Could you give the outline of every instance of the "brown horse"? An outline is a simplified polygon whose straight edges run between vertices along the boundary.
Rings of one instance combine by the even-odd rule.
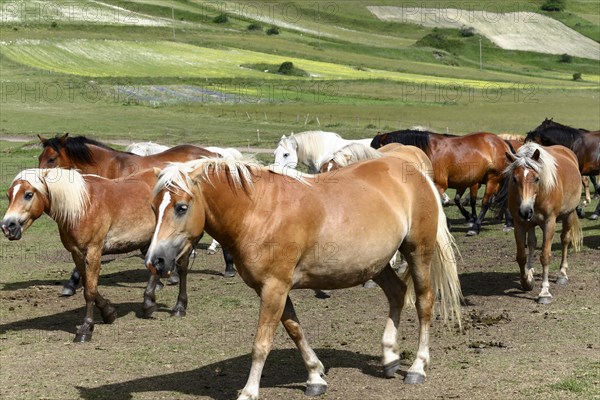
[[[145,169],[156,167],[164,167],[168,162],[187,161],[203,157],[214,157],[218,155],[206,149],[191,145],[180,145],[152,155],[142,156],[113,149],[103,143],[81,136],[71,137],[66,134],[60,137],[48,139],[38,136],[43,145],[43,151],[39,157],[39,168],[46,168],[59,167],[69,169],[76,169],[85,174],[94,174],[111,179],[120,178]],[[61,290],[61,295],[66,296],[73,295],[79,282],[79,276],[75,268],[70,279]],[[232,257],[224,249],[223,254],[226,266],[225,271],[225,276],[231,277],[236,274]],[[167,282],[175,284],[179,281],[179,276],[174,274]]]
[[[163,152],[147,156],[141,156],[134,154],[115,150],[104,144],[82,136],[70,137],[66,134],[60,137],[49,139],[38,136],[43,145],[43,151],[39,157],[39,168],[50,168],[57,167],[69,169],[76,169],[85,174],[94,174],[111,179],[122,177],[150,168],[163,166],[170,162],[179,162],[188,161],[204,157],[214,157],[218,155],[203,148],[191,145],[182,145],[171,148]]]
[[[76,342],[91,340],[94,327],[93,310],[94,303],[100,309],[104,323],[112,323],[116,317],[116,312],[109,302],[98,293],[97,286],[103,254],[118,254],[146,248],[150,243],[155,224],[155,217],[151,207],[151,196],[156,177],[154,170],[147,170],[120,180],[111,180],[93,175],[83,175],[76,171],[55,168],[51,169],[27,169],[17,175],[8,191],[10,203],[1,225],[4,235],[11,240],[19,240],[26,229],[45,212],[57,222],[62,243],[71,254],[76,267],[83,278],[86,313],[84,320],[75,337]],[[144,295],[144,314],[148,318],[156,307],[154,293],[158,279],[152,274]],[[184,315],[187,302],[185,274],[181,273],[179,297],[173,310],[176,315]],[[187,267],[187,259],[185,255],[178,263],[179,268]]]
[[[449,188],[456,189],[455,203],[467,221],[473,220],[473,227],[468,231],[468,235],[475,235],[479,233],[483,219],[490,205],[494,194],[498,191],[503,179],[503,171],[507,165],[504,153],[510,150],[509,145],[495,134],[482,132],[459,136],[447,135],[421,131],[404,130],[375,136],[370,146],[377,149],[386,144],[394,142],[418,147],[424,151],[430,159],[433,166],[434,182],[441,195]],[[482,209],[478,217],[475,210],[476,202],[476,193],[479,184],[485,184],[486,188],[482,203]],[[467,189],[471,190],[472,215],[462,206],[460,199]]]
[[[326,392],[327,384],[322,378],[324,368],[309,344],[298,321],[289,293],[293,288],[334,289],[356,286],[372,278],[381,286],[389,302],[389,315],[383,338],[383,360],[386,375],[391,378],[400,367],[396,340],[400,312],[404,304],[407,284],[399,278],[388,263],[398,248],[408,261],[408,273],[416,294],[416,306],[420,324],[419,345],[416,357],[405,378],[406,383],[424,382],[426,366],[429,362],[429,328],[435,295],[441,295],[442,315],[454,314],[460,322],[460,290],[453,247],[453,239],[448,230],[439,197],[431,180],[422,174],[403,174],[403,159],[386,157],[355,164],[331,173],[304,176],[297,171],[225,160],[201,160],[167,167],[160,175],[155,189],[154,208],[157,215],[157,227],[145,262],[152,272],[164,274],[173,269],[176,257],[187,252],[204,230],[233,252],[241,278],[260,296],[259,322],[252,352],[252,366],[248,380],[238,399],[257,399],[262,368],[271,348],[276,326],[280,320],[300,351],[309,374],[306,394],[317,395]]]
[[[548,269],[551,253],[551,247],[557,221],[562,221],[563,229],[561,236],[562,254],[558,284],[568,283],[567,270],[567,253],[569,245],[572,242],[576,251],[580,248],[582,240],[582,232],[576,210],[581,194],[581,178],[575,153],[563,146],[544,147],[531,142],[522,146],[515,156],[507,151],[506,156],[511,163],[505,171],[510,179],[508,189],[508,206],[514,220],[514,233],[517,249],[517,260],[521,273],[521,284],[524,290],[532,290],[534,281],[532,264],[536,243],[535,226],[541,226],[543,233],[542,253],[540,259],[542,266],[542,288],[538,298],[539,303],[548,304],[553,300],[549,290]],[[526,241],[529,255],[526,254]]]

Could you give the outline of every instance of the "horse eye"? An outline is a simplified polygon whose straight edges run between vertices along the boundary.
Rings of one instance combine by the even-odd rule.
[[[540,177],[538,176],[536,177],[535,178],[535,183],[538,183],[540,181]]]
[[[189,207],[185,204],[179,204],[175,206],[175,212],[177,216],[181,216],[185,214],[187,212],[188,208]]]
[[[290,155],[290,153],[284,153],[283,156],[284,158],[288,158]]]
[[[49,164],[54,164],[56,160],[56,158],[49,158],[47,162]]]
[[[29,201],[33,198],[34,194],[33,192],[26,192],[24,195],[24,199],[27,201]]]

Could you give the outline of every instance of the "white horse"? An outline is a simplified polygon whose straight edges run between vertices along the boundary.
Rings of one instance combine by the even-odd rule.
[[[146,156],[160,153],[168,149],[168,146],[162,145],[150,141],[146,142],[133,143],[128,146],[125,151],[141,156]]]
[[[307,131],[294,135],[293,133],[287,138],[284,134],[274,152],[275,158],[275,165],[290,168],[296,168],[299,162],[307,166],[310,173],[317,173],[324,162],[329,160],[334,153],[349,144],[354,143],[360,143],[370,148],[371,138],[355,140],[348,140],[344,139],[338,134],[333,132],[317,131]]]

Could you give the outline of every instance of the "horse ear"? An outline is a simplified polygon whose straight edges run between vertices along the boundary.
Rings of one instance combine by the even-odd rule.
[[[45,143],[47,140],[47,139],[43,137],[39,134],[37,134],[37,136],[39,139],[41,143]]]
[[[68,135],[68,133],[65,133],[64,135],[59,138],[59,141],[64,145],[67,139]]]
[[[156,167],[154,167],[153,170],[156,176],[158,177],[159,175],[162,171],[160,168]]]
[[[281,139],[285,139],[286,137],[285,133],[284,135],[282,135]]]
[[[540,150],[538,149],[536,149],[533,154],[531,158],[533,159],[531,160],[537,161],[535,162],[539,161],[540,155]]]
[[[512,163],[516,161],[516,159],[515,155],[510,152],[505,152],[506,157],[509,161],[510,162]]]

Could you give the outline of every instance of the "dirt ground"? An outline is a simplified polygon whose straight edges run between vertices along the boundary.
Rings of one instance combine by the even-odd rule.
[[[487,226],[479,238],[465,237],[461,225],[453,230],[463,257],[458,267],[465,301],[462,309],[464,332],[446,328],[439,320],[433,322],[431,340],[431,364],[425,385],[405,386],[401,378],[417,351],[417,322],[415,308],[404,310],[398,341],[405,360],[396,379],[384,379],[380,362],[381,337],[388,308],[381,289],[354,288],[337,291],[327,300],[316,299],[310,290],[292,292],[298,315],[326,369],[329,388],[323,399],[600,399],[600,228],[587,224],[584,251],[570,256],[570,283],[564,287],[555,285],[559,248],[555,244],[550,289],[556,299],[552,305],[538,305],[535,300],[540,287],[539,267],[536,271],[536,287],[532,293],[520,290],[512,233],[498,235],[499,225]],[[175,303],[176,287],[165,287],[157,296],[160,307],[153,319],[141,319],[141,301],[147,275],[137,254],[105,258],[99,290],[114,303],[120,317],[111,325],[102,324],[98,311],[93,341],[83,344],[72,343],[76,326],[82,322],[84,301],[81,289],[71,298],[59,298],[60,282],[69,276],[73,264],[56,240],[49,244],[41,255],[35,240],[46,231],[32,229],[19,245],[2,239],[2,272],[0,276],[0,398],[5,399],[233,399],[245,383],[251,362],[250,351],[258,314],[258,298],[238,277],[228,279],[221,276],[223,266],[220,254],[209,256],[200,248],[190,274],[188,315],[183,318],[170,317],[169,310]],[[261,383],[261,399],[302,399],[307,376],[298,351],[280,326]]]

